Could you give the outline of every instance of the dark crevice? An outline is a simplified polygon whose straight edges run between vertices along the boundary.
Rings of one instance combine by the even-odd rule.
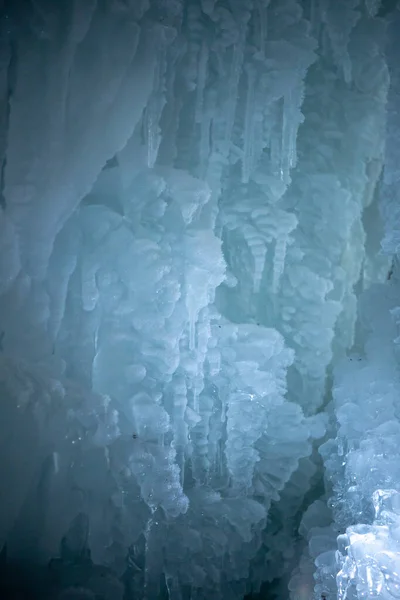
[[[386,17],[391,13],[395,11],[399,4],[399,0],[383,0],[381,4],[380,8],[377,14],[377,17],[382,18]]]
[[[6,207],[6,199],[4,194],[5,186],[5,174],[7,162],[7,152],[9,129],[11,110],[11,103],[15,88],[17,68],[17,56],[16,43],[10,39],[9,46],[10,57],[7,70],[7,81],[8,85],[7,94],[6,109],[3,122],[4,138],[4,144],[0,175],[0,205],[4,210]],[[11,30],[9,35],[12,35]]]

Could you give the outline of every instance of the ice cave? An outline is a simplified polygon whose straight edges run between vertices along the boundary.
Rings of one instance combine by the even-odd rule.
[[[1,0],[0,17],[0,599],[7,600],[393,600],[400,599],[400,15],[397,0]]]

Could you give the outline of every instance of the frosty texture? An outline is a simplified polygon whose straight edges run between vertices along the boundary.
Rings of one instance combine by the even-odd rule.
[[[400,597],[400,579],[399,575],[400,561],[399,532],[399,493],[393,489],[384,490],[378,489],[373,493],[373,502],[375,510],[375,519],[371,525],[359,525],[348,528],[347,534],[339,537],[338,563],[342,565],[337,577],[338,584],[339,598],[365,597],[384,598],[390,599]]]
[[[379,15],[379,1],[211,0],[61,2],[51,11],[46,0],[34,0],[23,12],[10,8],[1,21],[0,156],[3,161],[0,215],[0,387],[2,398],[0,422],[1,479],[0,544],[7,543],[9,556],[36,556],[41,562],[58,555],[64,565],[89,559],[114,571],[102,593],[120,599],[123,580],[133,597],[152,600],[165,593],[171,600],[236,599],[283,575],[294,598],[310,592],[316,559],[316,595],[333,582],[340,567],[335,558],[337,528],[345,528],[363,518],[376,489],[396,488],[400,480],[397,457],[400,432],[396,403],[396,360],[391,350],[390,318],[397,317],[394,286],[370,287],[360,312],[370,329],[357,328],[357,292],[386,277],[391,258],[377,256],[382,230],[375,189],[384,163],[385,113],[389,79],[384,53],[386,23]],[[388,253],[393,253],[397,233],[387,225],[395,203],[397,176],[384,174],[394,201],[381,203]],[[326,411],[332,369],[353,345],[367,341],[360,361],[346,362],[335,371],[333,400]],[[94,596],[100,587],[97,578],[86,590],[66,590],[62,598]],[[322,456],[329,481],[325,495],[318,497]],[[346,565],[349,581],[359,577]],[[320,457],[315,450],[325,435]]]
[[[329,407],[331,413],[330,438],[319,449],[324,461],[327,495],[321,499],[328,504],[331,514],[327,514],[321,528],[316,528],[306,514],[303,519],[303,534],[310,542],[292,582],[295,599],[302,585],[310,591],[313,586],[310,556],[315,562],[315,596],[338,597],[342,600],[357,598],[396,598],[399,594],[398,577],[400,551],[397,532],[398,522],[397,512],[399,477],[399,372],[398,335],[400,295],[398,261],[398,170],[395,139],[398,134],[398,95],[397,34],[399,22],[398,13],[391,18],[386,53],[391,76],[391,85],[388,97],[387,138],[384,172],[377,196],[379,209],[383,217],[384,228],[373,226],[373,220],[378,218],[379,212],[366,211],[364,221],[367,235],[366,246],[368,266],[364,273],[363,291],[358,302],[358,315],[353,352],[334,369],[333,386],[333,400]],[[377,275],[384,265],[385,258],[389,258],[385,284],[370,286],[372,273]],[[379,236],[382,238],[382,250],[377,253]],[[312,506],[317,513],[317,503]]]

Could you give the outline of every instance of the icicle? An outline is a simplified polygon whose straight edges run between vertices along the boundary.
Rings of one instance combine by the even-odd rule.
[[[156,162],[161,141],[161,134],[159,124],[160,117],[165,104],[165,96],[163,88],[163,79],[165,66],[157,62],[154,78],[155,82],[154,86],[155,90],[152,95],[149,101],[146,114],[147,142],[147,163],[149,168],[153,168]]]
[[[209,52],[207,43],[203,40],[200,52],[198,68],[198,75],[196,95],[195,122],[201,124],[204,118],[203,112],[204,96],[204,92],[206,83],[208,62],[209,56]]]
[[[208,114],[203,120],[201,124],[201,130],[199,150],[199,154],[201,169],[201,175],[204,176],[206,169],[208,159],[210,152],[210,137],[211,123],[211,119]]]
[[[242,183],[248,183],[249,181],[253,166],[254,152],[255,105],[255,71],[250,65],[247,70],[247,76],[248,82],[246,108],[245,119],[244,142],[244,154],[242,164]]]
[[[195,344],[196,322],[196,311],[192,303],[189,303],[188,313],[189,319],[189,350],[193,351],[194,349],[195,351]]]
[[[154,74],[153,92],[149,100],[146,112],[146,117],[145,121],[147,142],[147,163],[149,168],[153,168],[157,159],[162,137],[160,127],[160,121],[163,110],[166,103],[166,93],[165,76],[167,68],[167,64],[166,53],[168,44],[172,41],[171,31],[167,28],[163,27],[160,32],[160,46]]]
[[[110,461],[110,452],[108,446],[104,446],[104,456],[106,464],[108,469],[110,469],[111,462]]]
[[[193,390],[193,411],[196,413],[200,412],[199,411],[199,397],[200,391],[198,390],[196,384]]]
[[[58,474],[59,470],[59,453],[57,452],[53,452],[53,461],[54,473],[57,474]]]
[[[244,56],[244,50],[247,26],[242,24],[240,30],[238,42],[234,46],[233,57],[227,93],[228,100],[226,121],[225,130],[225,149],[226,155],[228,155],[231,141],[235,118],[237,103],[239,82],[241,73]]]
[[[296,141],[298,128],[302,120],[302,115],[300,109],[304,94],[303,83],[300,83],[299,85],[291,89],[287,95],[285,95],[283,103],[282,134],[281,163],[281,179],[287,184],[291,169],[295,167],[297,162],[296,149]]]
[[[254,293],[258,293],[260,291],[260,287],[263,271],[264,271],[266,254],[266,244],[264,240],[259,237],[254,237],[250,243],[250,247],[254,261],[253,289]]]
[[[168,600],[182,600],[182,596],[180,586],[179,580],[172,575],[165,573],[165,583],[167,588],[168,594]]]
[[[320,0],[310,0],[309,11],[309,19],[311,27],[311,32],[314,38],[319,40],[321,27],[323,19],[324,6],[322,5]]]
[[[195,90],[198,84],[199,70],[199,57],[202,44],[204,40],[204,26],[202,20],[202,13],[198,3],[188,2],[187,13],[186,20],[187,18],[188,37],[186,49],[186,66],[183,73],[186,86],[188,90],[193,91]]]
[[[277,238],[275,249],[273,269],[273,273],[272,290],[275,295],[277,293],[281,277],[283,273],[288,241],[286,234],[285,234]]]
[[[210,456],[209,452],[212,445],[210,442],[210,420],[212,415],[215,410],[215,406],[218,396],[217,387],[208,385],[206,390],[201,393],[199,399],[199,414],[189,409],[186,414],[186,421],[191,423],[191,428],[194,432],[191,441],[191,450],[192,474],[195,480],[202,483],[205,481],[209,472],[210,462]]]
[[[210,91],[206,91],[205,96],[206,105],[203,109],[203,113],[200,125],[199,159],[200,170],[199,174],[201,178],[205,178],[207,171],[208,161],[212,146],[212,116],[215,112],[215,99],[214,94]]]
[[[259,48],[260,52],[264,57],[265,52],[267,37],[267,10],[271,0],[258,0],[259,26]]]
[[[174,436],[174,446],[176,450],[176,462],[180,470],[180,482],[182,489],[184,484],[184,469],[185,451],[188,441],[188,428],[185,419],[188,401],[187,400],[187,386],[184,378],[180,376],[175,379],[174,380],[172,388],[173,406],[173,415],[172,413]]]
[[[352,65],[348,50],[348,46],[351,32],[361,17],[361,13],[358,9],[359,4],[359,0],[339,0],[333,4],[326,2],[322,14],[323,18],[326,24],[336,64],[343,73],[344,80],[349,85],[352,80]]]
[[[283,101],[282,133],[281,161],[281,179],[286,183],[288,178],[290,169],[291,153],[291,139],[290,106],[290,102],[286,96]]]
[[[157,112],[158,112],[154,105],[156,103],[152,99],[149,104],[148,111],[147,120],[148,142],[148,158],[147,163],[149,168],[153,168],[155,164],[157,158],[159,147],[161,142],[161,138],[158,126]]]

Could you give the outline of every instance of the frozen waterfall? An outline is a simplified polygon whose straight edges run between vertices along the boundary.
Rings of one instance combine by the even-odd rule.
[[[389,0],[5,0],[0,5],[0,544],[0,598],[8,598],[13,572],[36,573],[18,585],[35,588],[40,600],[237,600],[263,598],[282,600],[392,600],[400,598],[400,65],[400,10]]]

